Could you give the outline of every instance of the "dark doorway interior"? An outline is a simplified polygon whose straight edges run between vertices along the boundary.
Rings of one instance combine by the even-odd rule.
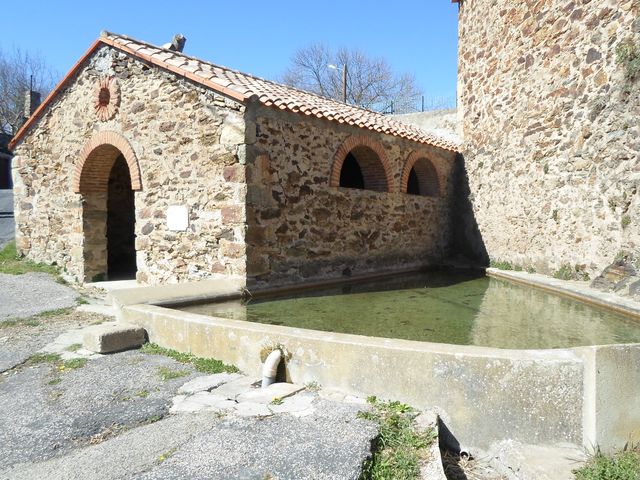
[[[350,152],[346,157],[343,163],[340,174],[340,187],[364,189],[364,180],[361,168],[355,157]]]
[[[115,161],[110,173],[108,185],[107,212],[107,248],[108,262],[107,271],[109,280],[134,279],[137,271],[135,245],[135,212],[134,193],[131,186],[131,180],[128,166],[124,158],[121,154]]]
[[[408,180],[407,189],[407,194],[421,195],[420,188],[418,177],[414,167],[410,171]]]

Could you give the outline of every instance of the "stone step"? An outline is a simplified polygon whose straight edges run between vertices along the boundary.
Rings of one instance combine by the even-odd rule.
[[[98,353],[110,353],[139,347],[146,341],[146,331],[141,327],[134,325],[122,323],[117,324],[103,324],[87,327],[84,332],[83,339],[83,345],[85,349]]]

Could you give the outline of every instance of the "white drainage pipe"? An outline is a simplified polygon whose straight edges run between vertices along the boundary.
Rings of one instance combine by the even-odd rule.
[[[271,352],[267,357],[264,363],[262,374],[262,389],[274,383],[276,379],[277,371],[282,355],[280,350],[276,349]]]

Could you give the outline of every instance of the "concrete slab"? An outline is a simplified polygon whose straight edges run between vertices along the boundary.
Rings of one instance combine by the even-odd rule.
[[[87,285],[107,290],[107,303],[117,306],[122,306],[136,304],[182,302],[188,301],[193,302],[209,300],[214,298],[229,297],[239,297],[246,284],[245,278],[240,277],[219,275],[219,277],[195,282],[186,282],[178,284],[158,285],[150,286],[138,284],[135,280],[122,282],[99,282]]]
[[[235,415],[242,417],[267,417],[273,415],[273,412],[265,404],[252,402],[243,402],[237,404],[235,408]]]
[[[217,374],[209,375],[196,378],[184,384],[178,391],[182,394],[194,394],[198,392],[210,391],[224,384],[242,377],[240,374],[234,373],[219,373]]]
[[[292,395],[304,389],[305,386],[282,382],[272,384],[265,388],[256,389],[242,393],[235,398],[239,402],[253,402],[257,403],[268,404],[277,399],[283,399]]]
[[[145,341],[145,330],[139,326],[119,323],[117,324],[101,324],[88,327],[84,330],[83,339],[83,346],[88,350],[99,353],[108,353],[121,351],[141,346]]]
[[[281,404],[273,405],[269,405],[269,409],[274,413],[279,414],[287,413],[292,414],[298,414],[295,416],[300,416],[312,414],[314,411],[313,402],[316,397],[315,393],[303,392],[284,399]]]
[[[242,377],[222,385],[215,389],[214,392],[219,395],[224,396],[229,399],[235,400],[237,396],[251,389],[256,380],[250,377]]]
[[[109,316],[115,317],[117,315],[117,311],[115,307],[107,305],[95,304],[87,304],[83,305],[77,306],[77,310],[84,312],[96,313],[104,315]]]
[[[199,392],[195,394],[187,396],[181,395],[174,397],[172,405],[170,409],[170,413],[178,413],[204,411],[216,411],[220,409],[218,406],[222,403],[228,400],[223,396],[206,392]]]
[[[529,445],[511,441],[505,441],[492,446],[488,455],[491,459],[490,463],[496,470],[510,478],[516,478],[520,480],[574,480],[573,470],[580,467],[586,459],[584,449],[572,444],[542,445]]]

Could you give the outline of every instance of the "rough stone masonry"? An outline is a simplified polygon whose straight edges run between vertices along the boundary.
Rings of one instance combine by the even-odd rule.
[[[640,244],[639,198],[640,159],[640,79],[625,79],[625,68],[616,51],[623,42],[635,43],[640,53],[640,2],[636,0],[535,0],[519,1],[472,0],[459,3],[459,114],[463,124],[464,152],[474,214],[486,249],[493,260],[506,261],[550,275],[562,268],[577,277],[593,276],[612,261],[620,251],[638,251]]]

